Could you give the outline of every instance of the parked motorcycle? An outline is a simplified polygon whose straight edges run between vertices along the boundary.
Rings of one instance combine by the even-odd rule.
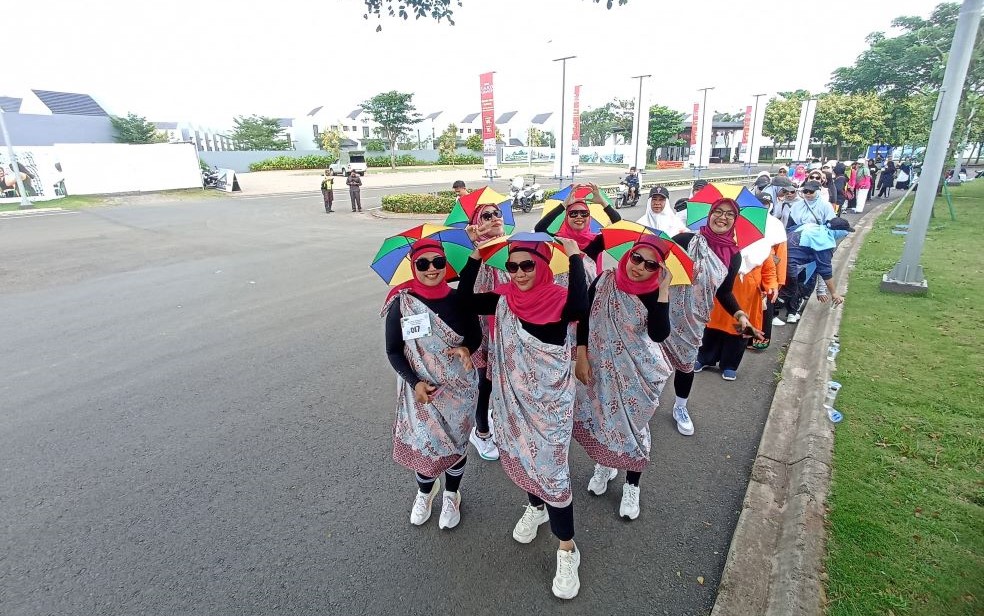
[[[213,188],[217,188],[217,185],[219,177],[217,172],[214,168],[202,170],[202,184],[204,189]]]
[[[509,197],[513,200],[513,210],[519,209],[525,213],[530,213],[534,204],[542,201],[544,196],[544,191],[534,179],[532,183],[527,184],[524,176],[520,175],[512,178]]]
[[[637,187],[632,187],[631,190],[629,185],[624,178],[620,182],[617,189],[617,194],[615,202],[616,209],[627,207],[634,207],[638,202],[640,197],[639,192]]]

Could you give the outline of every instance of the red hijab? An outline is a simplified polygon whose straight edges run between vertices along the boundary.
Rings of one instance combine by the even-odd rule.
[[[710,249],[723,262],[726,267],[730,267],[731,260],[740,250],[735,239],[734,226],[729,233],[721,234],[716,233],[710,229],[710,216],[713,211],[720,208],[721,205],[726,204],[730,205],[737,216],[739,210],[739,206],[734,200],[725,198],[715,201],[708,213],[708,223],[700,228],[700,233],[706,240]]]
[[[480,225],[484,222],[481,218],[481,214],[488,208],[499,209],[497,205],[493,204],[487,204],[476,207],[470,220],[470,223],[474,225]],[[497,235],[482,235],[478,236],[476,244],[480,244],[496,237],[501,237],[501,233]]]
[[[543,242],[511,242],[509,248],[509,254],[516,252],[526,252],[532,255],[535,265],[533,285],[526,291],[521,290],[514,281],[496,286],[494,292],[505,298],[510,309],[520,320],[534,324],[541,325],[560,321],[562,312],[566,302],[567,290],[554,282],[554,276],[549,266],[552,250]]]
[[[420,281],[419,276],[423,273],[418,271],[413,263],[416,254],[427,252],[435,252],[446,258],[445,252],[440,242],[428,239],[415,241],[406,257],[411,261],[412,279],[392,288],[386,298],[387,303],[395,295],[405,289],[422,299],[436,300],[445,298],[450,292],[451,288],[447,283],[446,277],[437,285],[433,286],[427,285]]]
[[[627,294],[640,295],[658,291],[661,271],[654,272],[652,277],[642,282],[633,281],[628,275],[626,270],[631,256],[639,247],[646,247],[651,249],[656,253],[658,261],[663,265],[663,258],[653,236],[642,236],[621,258],[615,272],[615,286]]]
[[[577,200],[568,205],[565,214],[563,223],[554,236],[573,239],[583,252],[591,242],[598,234],[590,231],[590,208],[586,202],[582,200]],[[589,217],[584,228],[578,231],[569,225],[567,213],[576,205],[584,206],[589,213]],[[600,253],[595,261],[597,272],[600,273],[602,266],[602,256]]]

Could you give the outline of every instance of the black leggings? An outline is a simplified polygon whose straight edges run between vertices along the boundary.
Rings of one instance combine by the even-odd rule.
[[[476,408],[476,431],[480,434],[487,435],[490,430],[490,424],[489,403],[492,384],[485,374],[484,370],[480,377],[478,402]]]
[[[675,395],[680,398],[686,399],[689,398],[694,380],[694,372],[681,372],[677,370],[674,375],[674,385]]]
[[[626,482],[634,486],[638,487],[642,472],[640,471],[626,471]]]
[[[445,490],[451,492],[457,492],[461,482],[467,458],[463,457],[445,472]],[[435,481],[434,477],[426,477],[416,472],[416,479],[420,493],[429,493],[431,490]]]
[[[776,312],[775,303],[767,298],[765,308],[763,311],[763,333],[766,340],[771,340],[772,330],[773,326],[772,321]]]
[[[746,339],[739,335],[734,335],[709,327],[705,330],[697,361],[706,366],[713,366],[719,364],[722,370],[737,370],[742,359],[746,346]]]
[[[572,503],[564,507],[556,507],[545,502],[534,494],[528,493],[529,504],[537,508],[542,508],[545,504],[548,514],[552,533],[561,541],[568,541],[574,539],[574,516]]]

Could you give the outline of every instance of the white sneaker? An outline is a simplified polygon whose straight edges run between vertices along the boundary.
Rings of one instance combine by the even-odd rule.
[[[634,486],[626,482],[623,486],[623,492],[619,512],[620,517],[631,519],[633,520],[638,518],[640,512],[639,497],[640,490],[639,486]]]
[[[440,489],[440,479],[436,478],[429,493],[423,494],[418,490],[411,510],[410,519],[411,524],[420,526],[425,523],[431,515],[432,503],[437,494]]]
[[[685,436],[694,435],[694,426],[688,412],[687,407],[675,406],[673,408],[673,416],[677,424],[678,432]]]
[[[800,320],[801,316],[800,314],[796,313],[792,313],[787,316],[786,322],[789,323],[796,323]]]
[[[578,574],[578,570],[580,562],[580,554],[575,545],[575,551],[571,552],[564,550],[557,550],[557,567],[556,574],[553,580],[552,589],[554,595],[559,598],[564,599],[573,599],[578,593],[580,585]]]
[[[618,469],[610,468],[596,463],[593,475],[588,484],[588,491],[600,496],[606,492],[608,482],[616,477]]]
[[[469,440],[474,447],[481,458],[488,461],[499,460],[499,451],[490,434],[488,438],[484,439],[478,436],[475,428],[472,428],[469,438]]]
[[[520,520],[516,524],[513,531],[513,538],[518,542],[525,544],[532,542],[536,537],[539,525],[548,521],[549,517],[545,507],[543,509],[539,509],[531,505],[526,505],[524,513]]]
[[[439,520],[439,529],[451,529],[458,525],[460,521],[460,510],[461,496],[459,492],[444,492],[442,508]]]
[[[772,321],[772,325],[775,326],[783,326],[787,323],[785,321],[778,317],[774,317]]]

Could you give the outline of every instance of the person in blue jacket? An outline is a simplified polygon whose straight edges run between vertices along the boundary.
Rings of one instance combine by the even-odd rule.
[[[824,303],[831,301],[835,305],[843,304],[844,298],[836,293],[832,279],[833,275],[832,257],[838,241],[854,230],[846,219],[836,217],[823,224],[805,223],[787,232],[787,275],[786,284],[780,289],[779,296],[780,303],[787,309],[787,323],[797,323],[800,319],[802,309],[811,292],[816,288],[818,299]],[[820,285],[817,279],[822,279],[824,284]]]

